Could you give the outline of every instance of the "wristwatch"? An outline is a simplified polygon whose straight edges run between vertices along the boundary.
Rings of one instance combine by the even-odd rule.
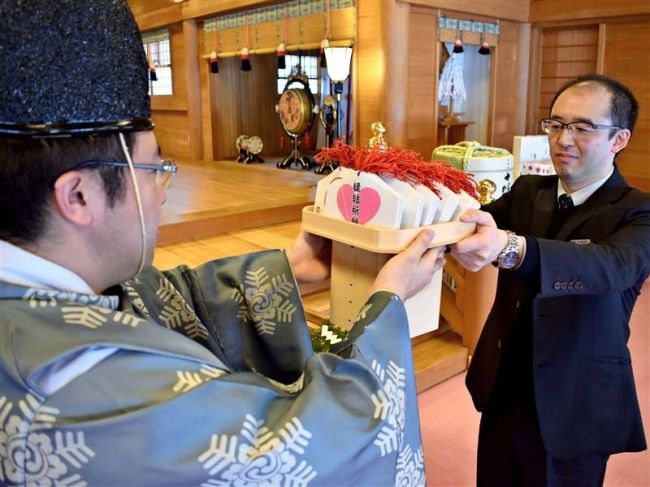
[[[516,267],[520,259],[519,241],[517,236],[514,232],[507,230],[506,231],[508,238],[507,244],[497,257],[497,264],[500,269],[512,269]]]

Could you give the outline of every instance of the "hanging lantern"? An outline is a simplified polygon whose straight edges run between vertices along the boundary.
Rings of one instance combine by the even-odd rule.
[[[244,71],[250,71],[252,70],[252,66],[251,66],[249,49],[247,47],[243,47],[241,51],[240,57],[241,63],[241,70]]]
[[[217,53],[213,50],[210,54],[210,59],[209,57],[210,65],[210,72],[214,74],[218,73],[219,72],[218,61],[219,61]]]
[[[278,46],[276,51],[278,64],[278,69],[285,69],[286,67],[285,54],[286,56],[285,48],[285,44],[281,42]]]

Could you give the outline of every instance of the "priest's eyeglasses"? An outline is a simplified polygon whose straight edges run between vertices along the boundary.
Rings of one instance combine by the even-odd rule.
[[[541,122],[541,127],[543,132],[555,137],[559,136],[565,127],[573,137],[582,139],[590,137],[598,130],[602,129],[615,130],[619,130],[623,128],[616,126],[594,124],[590,122],[582,121],[577,121],[565,123],[555,119],[543,119]]]
[[[158,163],[133,163],[134,170],[135,169],[147,170],[154,171],[156,176],[156,183],[166,189],[171,186],[173,176],[177,173],[178,167],[175,161],[171,159],[163,159]],[[73,169],[80,169],[99,166],[120,167],[127,167],[130,165],[126,162],[120,161],[98,160],[89,160],[76,165]]]

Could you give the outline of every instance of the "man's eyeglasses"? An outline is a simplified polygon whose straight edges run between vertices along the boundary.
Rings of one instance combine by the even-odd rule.
[[[543,119],[541,122],[542,131],[552,136],[559,136],[563,129],[566,128],[573,137],[580,138],[587,138],[593,135],[596,131],[601,129],[616,130],[622,129],[621,127],[615,126],[594,124],[589,122],[579,121],[564,123],[558,120],[552,119]]]
[[[156,183],[166,189],[170,187],[173,175],[177,173],[178,167],[175,161],[171,159],[164,159],[157,163],[133,163],[134,170],[135,169],[147,170],[154,171],[156,175]],[[130,165],[126,162],[121,161],[99,160],[90,160],[79,163],[71,169],[80,169],[99,166],[118,167],[127,167]]]

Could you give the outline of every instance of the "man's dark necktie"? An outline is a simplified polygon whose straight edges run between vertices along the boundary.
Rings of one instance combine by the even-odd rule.
[[[563,194],[559,196],[558,200],[558,204],[560,209],[564,209],[573,208],[574,206],[571,196],[570,196],[566,194]]]

